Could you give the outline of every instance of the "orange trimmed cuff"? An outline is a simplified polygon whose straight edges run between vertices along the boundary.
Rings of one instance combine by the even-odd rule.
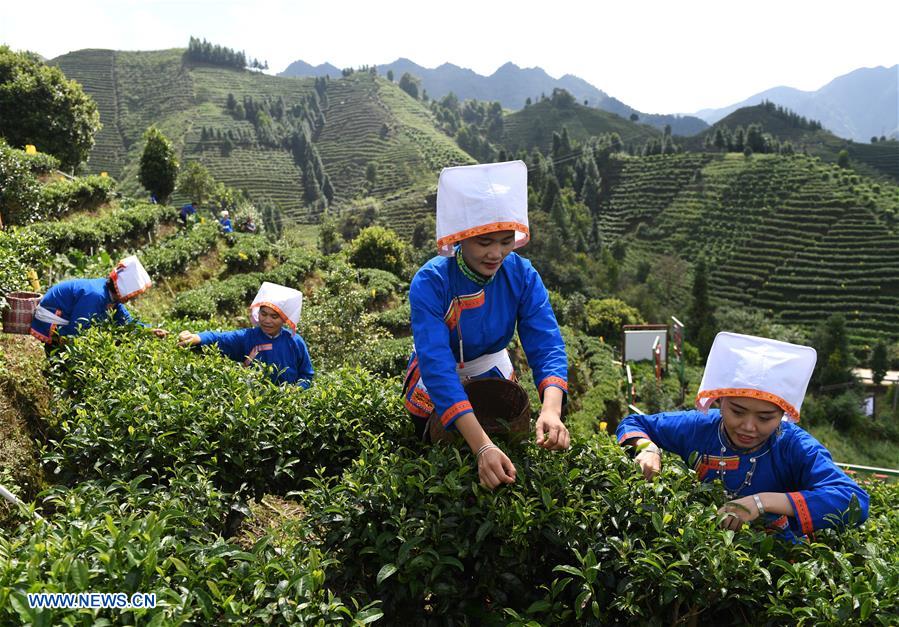
[[[799,492],[789,492],[787,495],[792,505],[798,521],[804,535],[809,535],[814,532],[814,528],[811,514],[804,496]]]
[[[568,384],[566,380],[557,376],[548,376],[541,381],[538,387],[538,391],[542,400],[543,393],[546,388],[552,386],[560,388],[563,392],[568,393]]]
[[[472,404],[467,400],[454,404],[443,413],[440,418],[441,422],[446,429],[460,416],[466,413],[473,412]]]
[[[652,440],[645,432],[639,431],[631,431],[623,434],[618,439],[619,444],[633,438],[644,438],[648,440]]]
[[[32,328],[29,328],[30,334],[38,340],[46,344],[52,344],[52,339],[48,336],[41,333]]]

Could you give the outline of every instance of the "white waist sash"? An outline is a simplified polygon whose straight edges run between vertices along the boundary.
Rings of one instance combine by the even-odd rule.
[[[51,311],[39,305],[35,309],[33,316],[40,321],[50,324],[54,324],[58,326],[64,326],[69,324],[69,320],[60,317]]]
[[[463,368],[456,364],[456,372],[460,380],[464,382],[466,380],[483,374],[494,368],[498,368],[502,374],[506,379],[510,378],[513,368],[507,349],[503,349],[495,353],[486,354],[478,358],[466,362]]]

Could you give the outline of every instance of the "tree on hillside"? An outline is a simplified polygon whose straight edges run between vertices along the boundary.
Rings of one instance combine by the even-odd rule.
[[[200,162],[192,161],[187,163],[178,176],[177,185],[177,189],[180,194],[188,197],[192,201],[203,207],[206,200],[215,192],[216,186],[216,182],[207,169]]]
[[[170,140],[160,131],[152,126],[143,134],[146,143],[140,161],[139,180],[143,186],[163,203],[167,201],[175,187],[179,165]]]
[[[394,74],[392,69],[387,71],[387,75],[386,76],[388,81],[393,82],[394,82]]]
[[[837,163],[840,168],[849,168],[850,163],[848,150],[844,149],[838,153],[838,158]]]
[[[399,83],[399,87],[408,94],[415,99],[419,99],[420,89],[420,81],[407,72],[402,75]]]
[[[870,364],[872,372],[872,380],[875,385],[879,385],[885,377],[889,367],[887,347],[882,340],[875,345],[872,352]]]
[[[853,363],[846,326],[845,317],[841,314],[833,314],[819,326],[813,338],[813,345],[817,351],[818,357],[813,378],[818,385],[825,388],[831,386],[834,394],[840,394],[848,384],[855,381],[851,370]]]
[[[698,349],[703,359],[707,357],[717,331],[717,326],[714,314],[714,310],[710,302],[708,290],[708,273],[705,260],[700,258],[694,269],[694,276],[692,290],[692,302],[687,317],[687,337]]]
[[[86,94],[78,83],[67,79],[59,68],[47,66],[35,54],[27,52],[16,53],[6,46],[0,46],[0,134],[11,146],[21,148],[28,144],[35,145],[38,150],[58,158],[62,168],[74,169],[87,159],[94,144],[94,137],[101,127],[97,104]]]

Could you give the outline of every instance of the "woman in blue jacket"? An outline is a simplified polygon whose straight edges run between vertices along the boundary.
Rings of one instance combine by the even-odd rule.
[[[250,308],[251,320],[255,323],[254,327],[232,331],[222,332],[207,331],[197,334],[183,330],[178,337],[180,346],[201,346],[215,344],[224,355],[247,366],[255,362],[272,366],[272,382],[277,383],[297,384],[306,389],[311,383],[314,372],[307,347],[302,337],[296,332],[302,308],[302,293],[297,290],[265,281],[257,294]]]
[[[866,520],[868,512],[869,495],[833,463],[830,453],[817,440],[793,422],[799,420],[802,401],[816,361],[815,349],[763,338],[730,333],[719,333],[712,347],[697,398],[698,410],[627,416],[617,429],[619,443],[637,448],[636,461],[647,479],[652,479],[661,469],[661,450],[671,451],[693,467],[702,481],[720,480],[730,499],[719,511],[724,527],[735,530],[759,518],[766,527],[788,538],[809,535],[819,529]],[[708,409],[717,399],[721,409]],[[858,512],[853,520],[852,509]]]
[[[467,380],[494,377],[516,380],[507,349],[516,327],[543,404],[536,426],[536,443],[549,449],[567,449],[570,436],[560,417],[567,388],[567,359],[564,343],[542,280],[530,262],[512,251],[528,242],[530,235],[527,218],[527,170],[523,161],[445,168],[439,178],[437,200],[437,244],[440,255],[423,265],[413,278],[409,293],[414,349],[409,360],[404,388],[405,405],[421,435],[437,420],[444,429],[459,431],[477,458],[480,481],[489,488],[515,481],[516,469],[504,452],[494,444],[477,419],[463,386]]]

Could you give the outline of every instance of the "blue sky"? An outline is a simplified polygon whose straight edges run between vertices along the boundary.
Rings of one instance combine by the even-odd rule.
[[[0,41],[16,49],[30,49],[49,58],[82,48],[141,50],[186,47],[190,35],[246,51],[248,55],[269,61],[272,72],[279,72],[298,58],[314,64],[329,62],[341,67],[387,63],[403,56],[429,68],[447,61],[487,75],[509,60],[523,67],[540,66],[552,75],[575,74],[637,109],[647,112],[674,113],[728,105],[770,87],[785,85],[811,91],[858,67],[899,64],[896,26],[899,22],[899,2],[860,0],[838,3],[791,0],[717,1],[703,0],[624,2],[554,0],[502,2],[460,0],[437,2],[320,0],[316,1],[170,0],[50,0],[39,2],[4,2],[0,11]]]

